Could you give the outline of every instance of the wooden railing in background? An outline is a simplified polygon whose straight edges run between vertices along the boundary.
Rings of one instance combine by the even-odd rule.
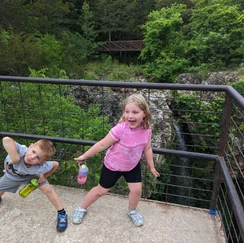
[[[126,41],[110,41],[102,43],[99,44],[98,50],[101,51],[109,52],[116,51],[140,51],[142,50],[144,46],[143,45],[143,40],[128,40]]]

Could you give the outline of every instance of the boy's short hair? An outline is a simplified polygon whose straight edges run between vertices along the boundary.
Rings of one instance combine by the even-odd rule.
[[[39,147],[42,151],[43,152],[43,156],[44,160],[48,160],[49,159],[55,154],[56,150],[53,144],[50,140],[45,139],[41,139],[34,143],[35,146],[39,146]]]

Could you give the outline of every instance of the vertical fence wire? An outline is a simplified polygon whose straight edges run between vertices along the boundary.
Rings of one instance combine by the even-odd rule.
[[[224,100],[222,92],[204,91],[160,90],[152,88],[139,87],[135,88],[119,87],[112,87],[87,85],[46,83],[29,83],[13,81],[0,82],[0,99],[1,131],[60,137],[93,141],[97,141],[104,137],[108,132],[118,121],[121,115],[121,101],[130,94],[136,92],[143,93],[149,103],[153,117],[153,146],[160,148],[217,154],[220,134],[221,118],[223,114]],[[173,203],[202,208],[210,208],[212,192],[216,170],[216,161],[209,161],[204,159],[193,159],[182,156],[169,156],[154,153],[155,165],[161,176],[157,180],[153,180],[143,160],[142,166],[143,180],[143,195],[144,199],[159,200],[168,203]],[[244,127],[243,111],[234,103],[231,115],[225,159],[238,194],[243,205],[244,199],[243,195],[244,189],[243,165],[244,161],[243,153]],[[75,187],[79,187],[76,182],[77,166],[73,158],[78,156],[90,147],[64,141],[54,143],[58,151],[53,159],[60,161],[60,167],[50,183]],[[225,230],[229,242],[241,242],[241,237],[226,188],[222,181],[218,198],[218,208]],[[83,189],[89,189],[98,183],[104,152],[92,158],[90,162],[91,170],[87,185]],[[123,178],[111,192],[123,195],[128,195],[128,188]],[[31,139],[18,138],[25,143],[33,143]],[[5,154],[1,153],[2,162]],[[4,152],[1,147],[0,152]]]

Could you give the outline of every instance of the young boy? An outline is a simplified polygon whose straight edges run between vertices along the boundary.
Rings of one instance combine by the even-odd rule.
[[[4,170],[5,174],[3,176],[0,180],[0,203],[2,199],[1,196],[6,192],[10,192],[15,193],[18,189],[21,184],[27,184],[30,180],[34,178],[39,177],[38,181],[39,185],[38,187],[54,206],[57,210],[58,214],[57,219],[57,225],[56,227],[57,231],[62,232],[66,230],[68,222],[68,217],[58,196],[48,182],[47,177],[54,173],[57,169],[59,165],[57,161],[46,161],[54,155],[56,150],[51,141],[44,139],[39,140],[33,144],[31,144],[28,148],[24,145],[19,144],[9,137],[4,137],[2,140],[3,146],[8,154],[4,162]]]

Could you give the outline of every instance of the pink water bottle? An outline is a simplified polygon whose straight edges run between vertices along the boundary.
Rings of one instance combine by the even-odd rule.
[[[85,184],[87,179],[87,175],[89,170],[87,166],[86,165],[86,161],[85,163],[81,163],[77,164],[79,165],[79,171],[77,181],[78,184]]]

